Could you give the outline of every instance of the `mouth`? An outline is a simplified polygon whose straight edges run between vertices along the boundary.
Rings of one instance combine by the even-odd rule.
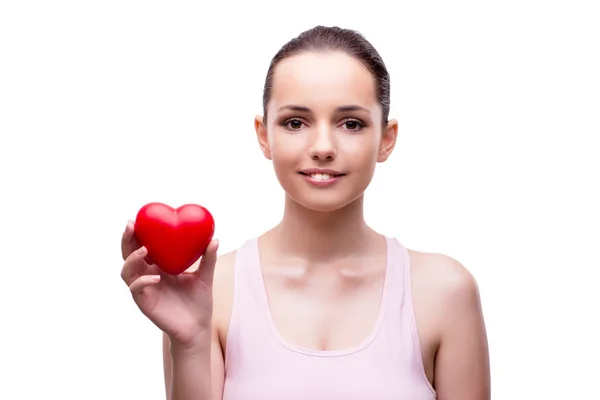
[[[308,177],[314,180],[320,181],[324,181],[339,177],[344,175],[345,174],[340,174],[320,173],[310,173],[300,172],[300,174]]]
[[[332,183],[336,181],[346,174],[337,171],[329,170],[318,170],[308,170],[300,171],[299,174],[302,175],[314,183]]]

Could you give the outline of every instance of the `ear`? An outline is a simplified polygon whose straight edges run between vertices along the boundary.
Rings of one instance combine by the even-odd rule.
[[[255,129],[260,147],[264,155],[267,159],[271,160],[271,155],[266,126],[265,125],[262,116],[256,116],[254,123]]]
[[[394,119],[389,120],[383,132],[380,144],[378,155],[377,162],[385,162],[391,154],[395,146],[397,138],[398,130],[398,122]]]

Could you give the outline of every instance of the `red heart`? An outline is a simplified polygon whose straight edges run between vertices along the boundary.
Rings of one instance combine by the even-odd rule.
[[[213,218],[209,211],[201,206],[193,204],[187,204],[175,209],[163,203],[154,202],[144,205],[138,212],[135,223],[135,235],[139,244],[147,248],[149,257],[160,269],[169,274],[176,275],[181,274],[203,255],[213,236],[215,227]]]

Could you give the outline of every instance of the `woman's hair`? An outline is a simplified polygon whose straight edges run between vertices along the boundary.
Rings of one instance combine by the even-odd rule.
[[[266,77],[263,93],[263,116],[266,123],[267,117],[267,107],[272,94],[273,76],[277,64],[284,59],[309,51],[341,51],[361,62],[373,75],[376,86],[376,95],[382,110],[382,123],[387,123],[390,106],[390,78],[386,67],[380,55],[370,42],[365,39],[363,35],[356,31],[337,27],[317,26],[304,32],[284,45],[272,59]]]

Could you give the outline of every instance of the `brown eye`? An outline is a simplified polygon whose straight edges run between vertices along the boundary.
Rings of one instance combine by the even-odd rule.
[[[284,122],[284,126],[290,129],[295,130],[301,129],[303,124],[301,120],[297,119],[291,119]]]
[[[352,131],[357,131],[363,128],[364,126],[362,123],[356,120],[348,120],[343,124],[346,129]]]

